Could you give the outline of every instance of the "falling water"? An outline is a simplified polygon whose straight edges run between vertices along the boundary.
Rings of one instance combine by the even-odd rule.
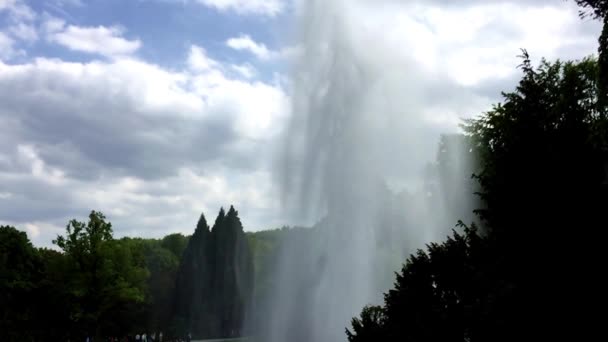
[[[264,342],[336,342],[345,340],[344,330],[366,304],[381,304],[382,294],[393,283],[393,273],[413,250],[424,247],[424,243],[444,237],[454,225],[447,225],[444,207],[431,190],[433,183],[424,172],[425,166],[435,160],[439,133],[420,113],[428,94],[424,85],[417,82],[417,71],[408,56],[398,53],[389,42],[382,39],[380,23],[368,19],[367,12],[374,1],[352,0],[307,0],[297,9],[300,26],[299,39],[302,53],[293,68],[292,117],[287,131],[282,159],[281,176],[284,202],[295,220],[315,224],[314,233],[284,240],[275,278],[275,288],[264,331]]]

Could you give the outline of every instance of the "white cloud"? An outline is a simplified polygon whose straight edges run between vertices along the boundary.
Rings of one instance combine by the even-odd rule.
[[[12,55],[13,46],[14,42],[10,37],[5,34],[1,32],[0,33],[0,58],[4,58],[3,59],[7,57],[6,55]]]
[[[41,26],[42,26],[42,30],[47,34],[53,34],[62,31],[65,25],[65,21],[61,19],[51,16],[47,14]]]
[[[505,79],[518,72],[516,68],[520,61],[516,57],[525,47],[536,60],[541,57],[552,59],[559,57],[580,58],[594,51],[598,32],[587,28],[599,25],[593,22],[581,23],[578,17],[576,4],[572,1],[551,5],[515,1],[473,2],[456,6],[440,6],[422,1],[406,3],[388,1],[384,6],[375,6],[369,3],[363,6],[354,6],[355,15],[362,19],[357,25],[362,36],[367,36],[370,44],[392,46],[393,53],[413,58],[420,66],[437,75],[447,74],[455,81],[466,86],[474,85],[484,81],[500,78]],[[376,28],[382,28],[382,32],[377,32]]]
[[[23,225],[23,226],[31,238],[36,239],[40,234],[40,229],[39,225],[32,223],[27,223]]]
[[[240,113],[235,119],[237,132],[249,138],[258,139],[271,135],[275,136],[288,109],[286,97],[280,87],[259,82],[248,82],[231,78],[226,74],[227,68],[233,69],[246,78],[254,76],[250,66],[237,66],[233,65],[225,66],[207,56],[203,48],[193,45],[190,49],[188,60],[189,67],[194,73],[190,83],[194,92],[206,100],[206,104],[211,108],[228,108],[230,113]]]
[[[237,37],[230,38],[225,42],[226,46],[238,51],[247,51],[262,60],[268,60],[280,58],[295,58],[300,51],[300,48],[293,46],[287,47],[277,51],[269,49],[265,44],[254,41],[249,35],[242,34]]]
[[[236,72],[247,79],[250,79],[256,76],[257,72],[255,68],[249,64],[245,64],[241,65],[231,65],[231,68]]]
[[[278,135],[280,131],[281,125],[288,110],[287,100],[284,94],[275,86],[259,82],[252,83],[220,77],[216,77],[210,83],[207,75],[202,74],[196,77],[193,81],[194,91],[204,97],[208,99],[207,104],[211,107],[225,108],[234,115],[235,128],[239,134],[246,138],[258,140]]]
[[[81,1],[83,0],[56,0],[56,4],[59,6],[75,6],[77,7],[84,6],[84,3]]]
[[[204,48],[200,47],[201,46],[192,45],[188,57],[188,64],[190,69],[198,72],[210,70],[218,67],[218,62],[208,57],[206,52]]]
[[[4,11],[8,11],[13,21],[31,21],[36,18],[36,14],[24,1],[20,0],[0,0],[0,12]]]
[[[53,249],[57,249],[58,248],[50,242],[58,236],[56,235],[61,235],[65,234],[65,226],[67,221],[60,224],[53,224],[46,222],[38,221],[16,222],[0,220],[0,225],[11,226],[24,231],[27,233],[29,239],[33,242],[35,246]]]
[[[28,231],[36,244],[45,246],[59,232],[53,227],[61,227],[71,218],[85,219],[91,209],[102,210],[114,224],[117,235],[162,236],[171,232],[191,233],[201,210],[212,220],[219,207],[234,204],[241,213],[246,229],[262,228],[279,223],[271,217],[275,203],[267,161],[272,144],[287,109],[287,96],[280,86],[236,76],[233,66],[211,59],[202,47],[191,46],[185,70],[170,70],[135,58],[117,57],[106,61],[70,62],[39,57],[23,64],[0,64],[0,166],[0,194],[10,194],[10,198],[1,198],[0,217],[7,222]]]
[[[54,185],[61,185],[65,183],[65,176],[64,172],[56,168],[51,168],[46,165],[44,161],[40,158],[38,153],[33,146],[27,145],[17,145],[17,158],[19,162],[24,164],[30,171],[33,177],[47,183]]]
[[[34,26],[22,22],[17,24],[10,27],[9,30],[13,35],[22,40],[29,42],[33,42],[38,40],[38,34]]]
[[[275,16],[283,11],[285,7],[284,0],[196,0],[197,2],[216,9],[220,11],[231,11],[245,15],[250,14],[268,16]]]
[[[71,25],[66,27],[63,22],[57,19],[49,19],[44,26],[48,33],[47,39],[75,51],[98,54],[109,57],[134,54],[142,45],[140,39],[129,40],[122,37],[125,30],[117,26],[111,26],[83,27]]]
[[[16,49],[14,45],[15,45],[15,41],[10,37],[4,33],[0,31],[0,60],[8,60],[18,55],[23,55],[26,53],[22,50]]]
[[[231,38],[226,41],[226,45],[231,48],[237,50],[245,50],[250,52],[260,59],[268,59],[272,54],[264,44],[259,44],[252,40],[250,36],[246,35],[241,35],[238,37]]]
[[[0,45],[3,51],[0,51],[0,59],[8,59],[18,54],[21,55],[25,55],[25,51],[21,50],[15,50],[14,46],[16,43],[13,39],[8,37],[7,33],[11,34],[13,38],[17,38],[28,42],[32,42],[38,39],[38,35],[35,28],[32,23],[37,17],[36,13],[22,0],[0,0],[0,13],[5,12],[9,13],[9,21],[10,25],[5,31],[1,32]]]

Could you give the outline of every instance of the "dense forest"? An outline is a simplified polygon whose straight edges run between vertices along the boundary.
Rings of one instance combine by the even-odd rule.
[[[185,336],[189,333],[198,338],[232,337],[241,336],[256,296],[268,295],[269,273],[278,244],[281,238],[299,229],[286,228],[245,234],[236,210],[232,206],[226,214],[222,208],[211,230],[202,214],[192,236],[170,234],[161,239],[114,238],[112,226],[101,212],[91,212],[88,222],[70,221],[66,228],[66,233],[53,241],[59,250],[33,247],[25,232],[6,226],[0,227],[0,305],[2,312],[0,319],[0,341],[47,341],[84,340],[86,336],[123,336],[147,333],[162,332],[166,338]],[[259,285],[254,288],[254,278],[258,279]]]

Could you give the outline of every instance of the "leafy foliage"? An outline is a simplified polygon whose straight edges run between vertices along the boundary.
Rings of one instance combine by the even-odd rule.
[[[590,15],[596,18],[604,18],[608,13],[608,0],[574,0],[581,8],[580,14],[582,18]]]
[[[395,288],[386,293],[384,307],[371,306],[364,308],[361,317],[352,319],[352,331],[346,330],[349,342],[381,341],[460,341],[474,337],[485,340],[503,341],[500,333],[504,331],[497,325],[484,320],[488,308],[494,306],[489,290],[494,288],[498,282],[492,278],[491,263],[484,239],[477,234],[476,228],[466,228],[464,234],[455,233],[442,244],[430,244],[425,251],[420,250],[409,258],[396,278]]]
[[[0,226],[0,305],[2,309],[0,313],[0,340],[7,341],[15,341],[20,338],[29,339],[33,338],[34,333],[26,323],[36,318],[35,306],[27,305],[36,290],[36,285],[40,277],[41,261],[25,233],[8,226]]]
[[[79,331],[80,336],[107,336],[117,334],[125,334],[128,327],[124,324],[131,319],[131,307],[143,304],[145,297],[145,281],[148,275],[142,255],[132,248],[127,240],[113,240],[111,223],[106,222],[104,214],[93,211],[89,216],[89,223],[73,220],[66,226],[66,236],[59,236],[54,242],[64,253],[66,260],[66,274],[64,286],[73,305],[69,308],[69,316],[73,324],[72,331]]]

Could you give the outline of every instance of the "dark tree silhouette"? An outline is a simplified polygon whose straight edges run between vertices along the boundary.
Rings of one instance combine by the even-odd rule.
[[[174,329],[181,334],[192,333],[197,336],[202,335],[208,336],[213,321],[213,313],[210,308],[211,306],[211,277],[212,275],[208,258],[211,238],[210,231],[203,213],[201,215],[197,226],[184,251],[177,275],[175,290]]]
[[[191,333],[195,338],[213,338],[238,337],[242,335],[242,331],[252,300],[254,285],[253,257],[241,223],[236,210],[232,206],[227,214],[221,209],[210,231],[203,214],[194,233],[190,239],[184,252],[177,276],[175,290],[174,330],[179,334]]]
[[[598,108],[598,62],[590,58],[577,62],[542,62],[538,69],[532,66],[528,55],[524,50],[522,66],[523,76],[515,91],[503,94],[505,101],[478,118],[468,121],[465,127],[480,158],[480,171],[476,174],[484,207],[478,211],[488,236],[481,238],[469,230],[464,237],[458,235],[441,245],[430,245],[427,252],[412,256],[397,279],[396,287],[386,295],[380,327],[385,340],[394,341],[513,341],[523,337],[543,339],[576,331],[579,339],[584,330],[573,328],[583,319],[588,323],[595,322],[584,306],[598,296],[599,272],[601,268],[601,227],[608,227],[606,211],[608,207],[606,138],[608,133],[605,117]],[[378,330],[378,324],[361,324],[357,319],[348,335],[351,341],[364,341],[368,333],[366,326]]]
[[[576,4],[581,7],[580,16],[583,17],[591,16],[595,18],[604,18],[608,13],[608,0],[575,0]]]
[[[35,306],[31,305],[30,300],[35,293],[40,276],[41,262],[34,248],[24,232],[20,232],[13,227],[5,226],[0,226],[0,309],[0,341],[15,341],[34,338],[33,331],[27,322],[35,320]]]

